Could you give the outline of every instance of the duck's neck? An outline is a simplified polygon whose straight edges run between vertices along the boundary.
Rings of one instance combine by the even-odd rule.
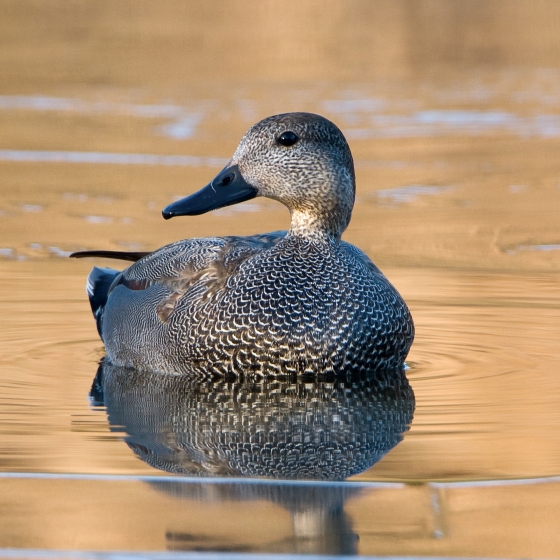
[[[297,209],[291,210],[291,225],[288,234],[290,236],[334,243],[340,243],[341,236],[346,227],[349,220],[344,220],[339,216],[333,213],[322,215],[309,211]]]

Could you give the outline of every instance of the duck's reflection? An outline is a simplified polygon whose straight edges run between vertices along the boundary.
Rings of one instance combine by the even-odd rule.
[[[232,480],[229,484],[184,484],[171,480],[150,483],[152,487],[166,494],[179,498],[210,503],[257,501],[265,501],[284,508],[290,513],[292,524],[292,532],[291,536],[266,543],[266,551],[279,553],[352,554],[357,552],[358,535],[353,531],[351,519],[344,510],[344,505],[347,499],[360,493],[361,489],[351,484],[328,485],[298,484],[249,484]],[[168,531],[166,535],[167,547],[172,550],[213,549],[217,548],[228,549],[227,543],[217,541],[206,543],[190,531]],[[245,549],[251,548],[250,542]]]
[[[158,469],[193,476],[252,476],[291,479],[341,480],[366,470],[379,460],[401,440],[412,419],[414,404],[413,392],[403,373],[338,378],[328,381],[306,380],[245,382],[241,380],[202,380],[126,369],[101,363],[92,389],[92,397],[106,406],[110,426],[127,433],[125,441],[139,458]]]
[[[326,381],[298,379],[253,381],[214,379],[201,380],[126,369],[101,363],[90,394],[95,403],[105,404],[111,428],[126,432],[125,441],[139,458],[158,469],[190,476],[217,477],[249,476],[287,479],[340,480],[368,469],[398,443],[411,423],[414,407],[414,395],[403,372],[341,377]],[[293,543],[277,543],[277,550],[293,550],[303,552],[353,552],[356,538],[342,506],[347,498],[360,490],[349,485],[330,485],[248,484],[232,480],[230,484],[187,484],[171,481],[152,484],[158,489],[182,498],[209,501],[237,500],[266,500],[290,510],[294,528]],[[168,537],[169,547],[183,548],[180,534],[170,533]],[[191,548],[190,540],[184,547]]]

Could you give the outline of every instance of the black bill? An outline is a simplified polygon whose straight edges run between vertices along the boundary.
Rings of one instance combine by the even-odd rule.
[[[254,198],[257,194],[257,189],[245,181],[236,164],[221,171],[211,183],[199,191],[185,198],[171,204],[163,209],[162,214],[165,219],[169,219],[176,216],[191,215],[199,215],[209,211],[238,203]]]

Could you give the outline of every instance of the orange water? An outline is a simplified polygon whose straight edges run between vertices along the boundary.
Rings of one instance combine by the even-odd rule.
[[[164,205],[205,185],[230,156],[247,127],[268,114],[295,110],[318,112],[335,121],[347,136],[355,158],[358,184],[357,203],[345,239],[365,250],[403,294],[415,319],[417,338],[407,361],[417,404],[413,424],[400,445],[355,480],[404,483],[331,499],[344,513],[334,520],[323,511],[303,512],[267,492],[217,491],[187,494],[140,482],[0,478],[0,547],[102,550],[218,549],[243,551],[356,552],[363,554],[551,557],[560,555],[558,482],[504,486],[502,480],[560,476],[560,348],[560,63],[560,6],[555,2],[337,1],[291,4],[274,0],[260,3],[236,2],[118,2],[3,2],[0,11],[0,423],[0,472],[164,475],[137,458],[123,441],[123,431],[110,431],[104,409],[89,406],[88,393],[102,350],[83,290],[92,262],[67,260],[67,253],[77,249],[149,250],[183,237],[252,233],[287,228],[288,212],[276,202],[261,199],[199,217],[162,221],[160,211]],[[434,482],[494,481],[494,486],[436,486]],[[78,512],[72,505],[77,498],[89,504]],[[334,541],[316,535],[339,534]]]

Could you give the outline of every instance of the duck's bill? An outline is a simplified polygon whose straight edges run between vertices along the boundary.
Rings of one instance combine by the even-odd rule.
[[[245,181],[236,164],[221,171],[211,183],[199,191],[185,198],[175,202],[169,205],[163,209],[162,214],[165,219],[169,219],[176,216],[195,215],[199,215],[209,211],[249,200],[257,196],[257,189]]]

